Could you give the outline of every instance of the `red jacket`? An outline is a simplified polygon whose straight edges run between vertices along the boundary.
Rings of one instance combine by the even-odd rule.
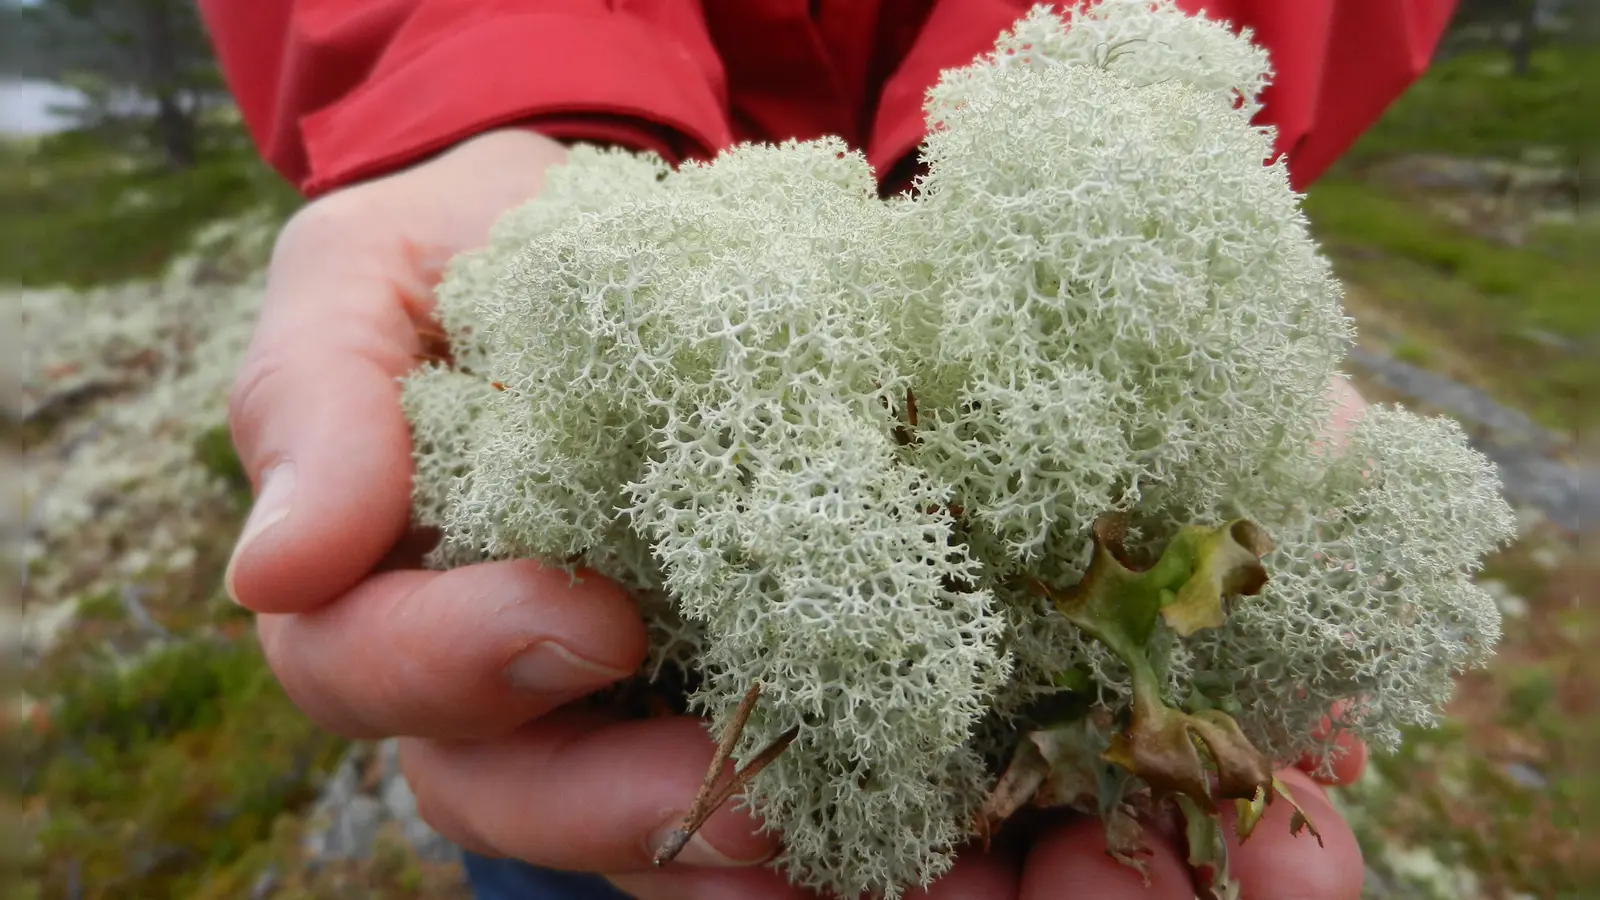
[[[603,141],[656,150],[671,159],[708,157],[732,142],[839,135],[862,150],[885,179],[911,161],[924,133],[922,98],[941,70],[971,62],[1032,5],[1030,0],[199,0],[228,84],[265,159],[309,195],[396,168],[494,126],[527,123],[558,139]],[[1182,0],[1180,5],[1253,28],[1278,72],[1262,114],[1277,130],[1297,188],[1319,176],[1425,68],[1456,0]]]

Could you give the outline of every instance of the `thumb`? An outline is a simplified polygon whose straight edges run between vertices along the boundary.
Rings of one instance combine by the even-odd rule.
[[[287,230],[274,259],[260,323],[229,400],[229,417],[235,445],[255,488],[256,500],[239,537],[224,580],[230,597],[258,613],[290,613],[311,610],[345,593],[370,572],[405,532],[409,519],[411,466],[409,429],[399,405],[399,376],[410,368],[421,349],[414,324],[395,284],[370,255],[351,254],[348,262],[327,243],[317,244]],[[299,226],[302,231],[323,232],[321,227]]]
[[[314,609],[347,592],[377,565],[405,532],[410,510],[410,433],[399,403],[399,379],[423,353],[416,324],[431,308],[431,289],[451,255],[486,240],[490,222],[505,209],[537,194],[547,169],[565,157],[561,145],[525,130],[513,129],[480,135],[417,167],[327,195],[304,208],[281,233],[274,253],[260,325],[230,401],[230,420],[242,463],[254,482],[258,499],[239,540],[225,580],[231,597],[257,612],[290,613]]]

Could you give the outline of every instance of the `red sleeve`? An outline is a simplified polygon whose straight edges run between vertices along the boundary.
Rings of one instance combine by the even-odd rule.
[[[1262,122],[1277,127],[1277,151],[1287,155],[1293,186],[1301,190],[1322,174],[1426,68],[1456,5],[1456,0],[1180,0],[1179,7],[1230,21],[1236,27],[1250,27],[1270,55],[1276,76],[1263,97]],[[915,150],[925,133],[922,106],[926,89],[936,82],[941,69],[964,65],[992,49],[995,38],[1025,12],[1029,0],[939,0],[917,41],[884,89],[867,153],[878,172],[894,172]]]
[[[558,139],[603,141],[659,151],[670,158],[708,155],[730,142],[724,75],[696,0],[637,0],[626,7],[603,0],[200,0],[199,5],[227,82],[262,157],[305,193],[314,194],[407,164],[487,129],[527,123]]]

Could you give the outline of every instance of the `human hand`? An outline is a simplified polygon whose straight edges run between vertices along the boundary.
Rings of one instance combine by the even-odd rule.
[[[1103,827],[1097,819],[1072,814],[1051,817],[1046,824],[1000,839],[989,852],[972,847],[962,851],[952,871],[924,891],[908,891],[908,900],[1191,900],[1197,892],[1181,835],[1147,829],[1149,885],[1138,872],[1115,861],[1106,852]],[[1366,753],[1359,744],[1341,741],[1349,752],[1337,760],[1331,773],[1320,783],[1307,774],[1311,764],[1277,773],[1320,830],[1322,842],[1303,830],[1297,837],[1289,832],[1290,805],[1276,801],[1243,845],[1232,835],[1232,811],[1223,814],[1231,871],[1239,883],[1242,900],[1357,900],[1361,894],[1364,869],[1355,837],[1330,804],[1321,784],[1345,784],[1360,776]],[[781,874],[768,870],[712,870],[668,867],[662,871],[621,873],[608,876],[613,884],[640,900],[813,900],[815,895],[789,886]]]
[[[643,896],[755,896],[699,866],[751,865],[769,859],[774,848],[744,815],[726,809],[712,818],[670,869],[650,873],[650,859],[661,835],[677,824],[701,780],[713,751],[699,723],[686,717],[619,722],[566,705],[632,671],[644,656],[645,636],[635,608],[621,592],[595,578],[573,586],[564,575],[524,562],[504,562],[439,573],[400,569],[409,518],[409,432],[398,404],[397,378],[428,353],[430,291],[451,255],[481,244],[497,215],[538,193],[545,168],[564,157],[560,146],[530,133],[511,131],[482,135],[411,169],[340,191],[309,205],[285,230],[275,251],[262,318],[229,404],[235,442],[259,496],[226,578],[230,595],[259,614],[258,629],[270,664],[294,701],[324,727],[351,737],[406,736],[401,757],[425,819],[467,848],[572,870],[609,872]],[[972,857],[938,887],[948,897],[973,879],[996,878],[1021,890],[1053,865],[1033,862],[1073,826],[1035,842],[1026,870],[999,864],[1000,857]],[[786,891],[765,871],[744,871],[759,884]]]
[[[484,242],[499,214],[537,194],[547,168],[565,157],[562,146],[528,131],[483,134],[408,170],[341,190],[310,203],[282,232],[274,252],[261,319],[229,401],[235,444],[259,498],[226,575],[229,594],[258,615],[258,633],[271,667],[296,704],[323,727],[354,738],[407,735],[407,774],[422,785],[425,816],[446,822],[468,816],[461,806],[485,795],[520,799],[511,816],[543,829],[537,833],[485,826],[495,842],[569,868],[619,870],[648,864],[650,834],[681,817],[711,756],[701,730],[688,719],[604,727],[546,714],[634,671],[644,656],[646,636],[636,609],[622,592],[596,578],[578,584],[529,562],[502,562],[438,573],[403,568],[410,507],[410,434],[399,404],[397,378],[427,354],[431,292],[450,256]],[[729,811],[713,822],[690,857],[764,858],[771,847],[750,835],[750,822]],[[473,753],[517,768],[460,769],[445,763]]]
[[[805,900],[813,895],[788,885],[782,874],[763,868],[705,868],[681,857],[660,871],[645,867],[636,820],[625,814],[600,822],[577,822],[563,811],[578,805],[602,811],[644,792],[663,803],[693,795],[712,747],[701,726],[684,719],[618,724],[565,712],[559,716],[572,741],[562,752],[551,751],[549,720],[528,731],[526,754],[507,744],[408,744],[407,770],[429,819],[449,836],[480,853],[524,859],[541,865],[607,872],[611,883],[641,900]],[[1046,825],[999,839],[990,852],[967,847],[952,871],[925,891],[908,894],[928,900],[1118,900],[1189,900],[1197,894],[1180,835],[1148,831],[1150,884],[1106,855],[1102,825],[1082,816],[1055,816]],[[1231,836],[1232,813],[1224,812],[1224,830],[1229,836],[1231,870],[1240,885],[1243,900],[1356,900],[1361,894],[1364,869],[1355,836],[1331,806],[1321,785],[1345,784],[1359,777],[1367,754],[1357,741],[1340,739],[1344,751],[1318,783],[1308,773],[1316,768],[1310,760],[1278,774],[1321,832],[1321,843],[1306,832],[1290,833],[1290,804],[1276,801],[1243,845]],[[1346,381],[1332,385],[1333,415],[1324,438],[1334,444],[1366,404]],[[707,828],[719,848],[731,847],[741,837],[737,820],[718,818]],[[565,767],[575,774],[553,794],[549,772]],[[760,843],[747,843],[751,861],[762,855]],[[581,850],[571,846],[574,825],[584,839]]]
[[[1198,890],[1185,859],[1187,849],[1180,835],[1147,830],[1149,886],[1136,872],[1107,856],[1102,824],[1091,818],[1067,814],[987,853],[973,848],[962,853],[952,872],[926,890],[907,894],[927,900],[1108,900],[1191,900]],[[1290,804],[1276,801],[1243,845],[1233,835],[1231,810],[1223,815],[1231,872],[1238,881],[1243,900],[1355,900],[1361,896],[1364,872],[1361,853],[1353,834],[1329,803],[1322,786],[1347,784],[1359,777],[1366,760],[1365,747],[1344,735],[1329,771],[1321,771],[1311,759],[1277,774],[1316,825],[1322,841],[1303,831],[1297,836],[1290,832]],[[755,900],[802,900],[812,895],[789,886],[779,875],[766,871],[707,871],[682,868],[652,873],[627,873],[610,876],[611,882],[641,900],[748,898]],[[1331,385],[1332,416],[1322,438],[1336,445],[1367,404],[1348,382],[1340,378]]]

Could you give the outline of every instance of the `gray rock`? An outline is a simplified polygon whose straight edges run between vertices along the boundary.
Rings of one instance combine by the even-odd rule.
[[[1565,463],[1554,455],[1568,448],[1569,440],[1543,428],[1520,412],[1504,407],[1483,392],[1427,370],[1357,346],[1347,359],[1384,387],[1413,400],[1451,415],[1467,426],[1475,446],[1498,466],[1506,496],[1513,504],[1537,507],[1552,523],[1571,533],[1578,534],[1600,514],[1600,481],[1594,468]]]
[[[1511,762],[1504,765],[1502,769],[1509,778],[1522,787],[1534,790],[1542,790],[1549,786],[1548,778],[1540,770],[1524,762]]]
[[[391,821],[420,860],[447,864],[460,861],[460,850],[433,830],[418,814],[416,801],[399,768],[397,741],[392,739],[373,744],[353,745],[324,786],[303,839],[306,855],[316,863],[365,859],[372,853],[379,831]],[[365,784],[370,765],[377,766],[376,785]]]
[[[307,830],[302,839],[303,851],[314,865],[340,860],[362,858],[371,853],[376,834],[384,818],[383,805],[361,793],[362,769],[370,751],[366,745],[356,744],[349,749],[325,784],[308,820]]]
[[[365,745],[357,744],[346,751],[335,771],[323,787],[316,810],[318,812],[345,804],[355,797],[360,791],[362,777],[362,769],[369,751]]]
[[[319,823],[321,827],[315,829],[305,838],[304,849],[307,855],[314,863],[323,863],[339,860],[365,860],[371,857],[378,834],[386,818],[383,804],[375,798],[359,793],[342,804],[329,808]]]
[[[419,815],[414,795],[399,770],[394,741],[387,741],[379,747],[380,759],[384,760],[382,780],[379,789],[382,802],[389,817],[397,822],[404,840],[421,859],[430,862],[455,862],[460,860],[460,850],[433,830]]]
[[[1523,413],[1503,406],[1482,391],[1430,371],[1358,346],[1349,351],[1348,360],[1385,387],[1450,413],[1465,424],[1490,431],[1499,443],[1524,445],[1543,451],[1553,451],[1569,443],[1564,437],[1544,429]]]
[[[380,768],[380,779],[385,782],[394,779],[403,779],[398,758],[398,739],[388,739],[380,742],[375,750]]]
[[[1575,188],[1577,173],[1563,164],[1559,154],[1545,154],[1545,158],[1532,157],[1517,161],[1488,158],[1464,158],[1441,154],[1418,153],[1400,157],[1377,166],[1373,173],[1380,181],[1439,192],[1457,192],[1482,195],[1502,195],[1508,193],[1535,194],[1563,194]]]

